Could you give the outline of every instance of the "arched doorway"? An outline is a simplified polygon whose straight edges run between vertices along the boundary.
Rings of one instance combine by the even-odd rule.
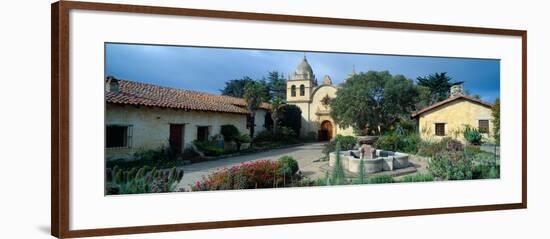
[[[331,122],[327,120],[326,120],[321,123],[320,128],[318,131],[318,140],[321,141],[327,141],[331,140],[332,137],[333,127]]]

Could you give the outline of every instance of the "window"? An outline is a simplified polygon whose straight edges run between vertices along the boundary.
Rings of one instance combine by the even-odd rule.
[[[293,85],[291,87],[291,96],[294,97],[296,96],[296,87],[297,86]]]
[[[200,141],[208,140],[209,134],[209,126],[198,126],[197,129],[197,140]]]
[[[132,136],[132,126],[124,125],[107,125],[106,130],[106,148],[120,148],[129,147],[131,146]]]
[[[489,120],[480,120],[478,121],[479,125],[478,128],[480,133],[489,133]]]
[[[435,132],[436,136],[445,136],[445,123],[435,123]]]
[[[302,83],[302,85],[300,85],[300,96],[304,96],[305,94],[305,87]]]

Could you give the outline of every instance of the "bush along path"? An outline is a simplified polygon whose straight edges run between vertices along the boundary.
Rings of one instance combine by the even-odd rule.
[[[202,177],[221,170],[235,166],[238,166],[245,162],[249,163],[251,162],[264,160],[275,161],[284,156],[289,156],[296,160],[301,173],[311,178],[323,177],[324,173],[317,165],[314,165],[313,159],[319,159],[322,155],[323,143],[309,143],[303,145],[266,151],[253,154],[242,155],[223,159],[223,160],[208,161],[184,166],[177,168],[185,170],[185,175],[179,184],[179,187],[191,188],[190,186],[195,185],[197,181],[201,181]]]

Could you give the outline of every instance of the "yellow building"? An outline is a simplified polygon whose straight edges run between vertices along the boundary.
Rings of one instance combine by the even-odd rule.
[[[492,105],[475,98],[464,95],[462,85],[456,85],[451,88],[451,96],[447,99],[427,107],[412,114],[413,118],[417,119],[419,132],[423,140],[437,140],[446,137],[451,137],[461,141],[465,142],[463,135],[464,130],[466,125],[479,129],[483,136],[484,141],[493,141]]]
[[[333,85],[332,80],[328,75],[323,78],[322,84],[318,85],[317,80],[314,74],[311,66],[308,62],[305,56],[298,65],[292,76],[287,81],[287,103],[298,106],[302,112],[302,125],[300,133],[302,137],[314,132],[320,141],[330,140],[338,134],[345,135],[353,135],[352,127],[343,129],[336,124],[330,115],[330,100],[336,97],[337,87]]]

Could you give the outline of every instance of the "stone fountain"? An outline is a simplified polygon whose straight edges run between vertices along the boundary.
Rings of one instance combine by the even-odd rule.
[[[371,145],[376,141],[377,137],[371,136],[358,136],[358,141],[361,146],[356,150],[340,151],[340,161],[344,169],[353,173],[358,173],[360,162],[363,161],[364,163],[366,173],[375,173],[383,171],[390,171],[410,167],[411,165],[409,161],[409,155],[404,153],[376,149]],[[329,166],[333,167],[336,163],[336,152],[329,153]]]

